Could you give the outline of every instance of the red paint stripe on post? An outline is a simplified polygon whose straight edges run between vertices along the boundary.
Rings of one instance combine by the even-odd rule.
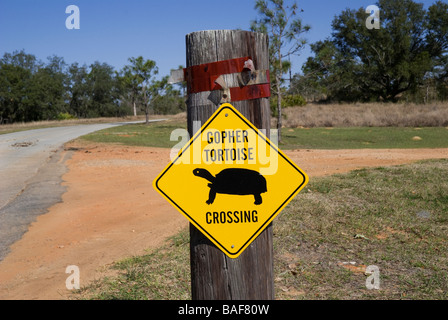
[[[244,67],[244,62],[252,57],[243,57],[234,59],[226,60],[194,66],[184,69],[184,78],[187,82],[187,90],[188,94],[222,89],[220,85],[213,83],[219,76],[224,74],[239,73],[243,71]]]
[[[256,99],[262,98],[266,98],[270,97],[270,85],[269,83],[267,84],[262,84],[252,85],[244,87],[239,88],[241,87],[230,88],[230,93],[232,102],[233,101],[240,101]]]
[[[240,73],[244,70],[244,65],[247,60],[251,59],[251,57],[243,57],[234,59],[226,60],[189,67],[184,69],[184,78],[187,83],[187,93],[190,94],[224,89],[220,85],[214,82],[222,75]],[[271,97],[270,86],[269,71],[266,71],[268,84],[257,84],[240,87],[233,87],[229,88],[231,97],[231,101],[240,101]]]

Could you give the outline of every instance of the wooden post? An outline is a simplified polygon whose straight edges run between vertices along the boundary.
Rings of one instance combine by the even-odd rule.
[[[196,228],[190,223],[190,246],[192,299],[199,300],[274,300],[273,265],[273,243],[272,224],[267,227],[238,258],[234,259],[229,258],[222,252]],[[186,36],[187,68],[207,63],[244,57],[251,57],[257,70],[269,70],[268,37],[263,34],[244,31],[228,30],[219,30],[215,31],[203,31],[191,33]],[[220,91],[207,92],[188,94],[187,107],[188,129],[191,137],[200,127],[194,123],[199,121],[202,126],[217,109],[222,96]],[[270,110],[269,99],[264,98],[250,100],[229,102],[236,108],[259,129],[265,129],[269,138],[270,124]]]

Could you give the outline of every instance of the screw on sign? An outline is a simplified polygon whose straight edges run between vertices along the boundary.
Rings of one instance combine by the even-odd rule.
[[[223,104],[204,125],[154,181],[154,187],[211,241],[229,257],[237,258],[308,182],[308,176],[284,154],[261,132],[230,104]]]

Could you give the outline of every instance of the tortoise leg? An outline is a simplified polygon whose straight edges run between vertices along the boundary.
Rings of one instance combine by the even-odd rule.
[[[209,205],[213,203],[215,199],[216,195],[216,192],[212,189],[210,189],[209,198],[209,199],[205,202]]]
[[[254,194],[255,202],[255,203],[253,204],[258,205],[262,204],[262,199],[261,194]]]

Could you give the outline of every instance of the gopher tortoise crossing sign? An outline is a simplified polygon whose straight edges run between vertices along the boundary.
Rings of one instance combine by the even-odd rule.
[[[209,239],[229,257],[236,259],[273,220],[280,212],[308,182],[308,176],[281,151],[269,139],[230,104],[223,104],[197,132],[152,183],[154,188],[163,196]]]

